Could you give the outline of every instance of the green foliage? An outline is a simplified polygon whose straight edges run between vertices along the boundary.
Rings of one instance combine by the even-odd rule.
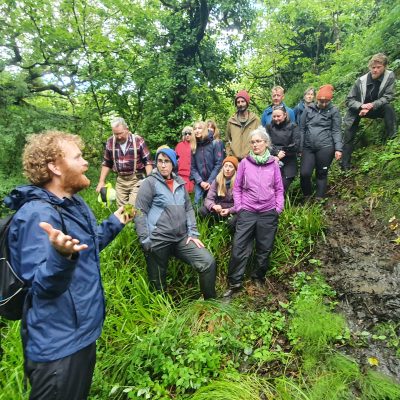
[[[400,386],[391,379],[377,372],[373,371],[368,371],[361,381],[362,399],[369,400],[394,400],[400,398]]]
[[[330,309],[329,305],[325,304],[323,295],[329,294],[333,294],[329,286],[324,283],[319,275],[315,275],[311,280],[303,282],[297,296],[293,302],[291,308],[293,315],[290,322],[288,335],[293,345],[295,350],[300,351],[303,357],[305,371],[309,372],[313,369],[320,358],[338,338],[344,334],[346,325],[343,317],[337,314],[333,314]],[[296,279],[294,284],[299,288],[299,279]],[[304,275],[300,274],[301,281]]]
[[[321,205],[310,204],[299,206],[293,205],[287,197],[285,204],[284,212],[280,215],[279,228],[275,240],[274,248],[271,258],[271,266],[279,271],[279,268],[285,265],[291,265],[296,266],[310,253],[316,242],[323,234],[324,223],[322,209]]]

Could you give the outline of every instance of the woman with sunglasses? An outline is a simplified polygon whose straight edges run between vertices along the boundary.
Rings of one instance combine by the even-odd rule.
[[[271,153],[279,162],[285,194],[297,174],[297,154],[299,146],[299,130],[296,124],[290,122],[286,108],[282,105],[273,106],[273,107],[271,124],[266,125],[266,131],[269,135],[272,143]]]
[[[251,273],[251,277],[255,286],[259,288],[263,288],[265,281],[265,276],[269,268],[269,259],[278,225],[278,218],[284,207],[284,191],[279,166],[274,156],[271,156],[268,149],[271,145],[270,137],[262,126],[250,133],[250,143],[251,149],[248,156],[239,163],[233,192],[234,202],[234,210],[238,215],[232,249],[232,253],[228,268],[228,291],[224,294],[224,298],[229,298],[243,288],[243,280],[247,263],[251,255],[254,239],[256,244],[255,265]]]
[[[182,131],[182,140],[176,146],[175,151],[178,157],[178,174],[185,182],[185,187],[188,192],[189,193],[193,192],[194,187],[194,183],[190,180],[191,164],[191,143],[193,135],[192,134],[192,126],[185,126]]]

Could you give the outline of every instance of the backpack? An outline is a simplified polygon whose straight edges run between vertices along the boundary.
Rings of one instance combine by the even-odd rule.
[[[13,215],[10,215],[0,220],[0,316],[10,320],[18,320],[22,318],[22,311],[28,289],[24,282],[20,279],[13,269],[9,261],[9,255],[8,242],[7,238]]]
[[[0,220],[0,317],[10,320],[18,320],[22,319],[24,306],[29,289],[22,279],[17,275],[9,261],[8,234],[12,219],[15,214],[12,214]],[[57,211],[60,214],[62,230],[66,235],[66,228],[60,207],[50,203]]]

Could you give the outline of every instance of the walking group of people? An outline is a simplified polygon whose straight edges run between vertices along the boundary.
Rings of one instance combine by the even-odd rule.
[[[293,111],[284,104],[284,88],[277,86],[272,89],[272,105],[264,111],[260,119],[249,109],[250,95],[243,89],[235,97],[236,113],[228,120],[224,145],[214,121],[198,122],[183,129],[182,140],[174,150],[164,145],[157,150],[154,163],[144,139],[130,132],[123,118],[115,118],[111,124],[113,134],[106,143],[97,191],[101,191],[111,170],[117,173],[116,189],[118,210],[98,226],[91,209],[77,193],[91,184],[85,173],[89,166],[82,154],[82,142],[78,136],[56,131],[31,136],[23,152],[23,171],[31,184],[14,189],[5,199],[6,206],[16,211],[10,226],[8,238],[11,265],[29,288],[29,303],[23,318],[23,339],[26,374],[31,384],[30,399],[84,399],[88,396],[95,364],[96,341],[101,332],[105,314],[104,297],[100,273],[99,254],[134,217],[137,234],[145,255],[150,286],[159,291],[165,291],[168,261],[173,255],[192,265],[199,273],[200,288],[204,299],[215,299],[216,262],[199,238],[196,222],[195,207],[201,216],[211,215],[218,219],[227,219],[234,230],[231,256],[228,267],[228,287],[223,296],[228,299],[243,288],[245,269],[255,242],[255,264],[250,276],[255,286],[262,287],[269,267],[269,259],[278,225],[279,215],[284,207],[284,194],[297,174],[297,158],[301,154],[300,171],[301,186],[305,196],[312,196],[311,172],[316,171],[316,197],[322,198],[326,195],[328,170],[333,159],[342,160],[342,168],[349,169],[355,134],[361,118],[384,118],[387,138],[396,134],[396,117],[390,102],[394,94],[394,73],[386,69],[388,59],[382,54],[377,54],[370,60],[368,73],[357,80],[347,99],[348,111],[345,120],[344,146],[342,141],[340,112],[332,104],[333,86],[324,84],[316,94],[311,87],[305,91],[303,100]],[[136,204],[136,216],[125,211],[124,204]],[[194,190],[194,207],[189,195]]]

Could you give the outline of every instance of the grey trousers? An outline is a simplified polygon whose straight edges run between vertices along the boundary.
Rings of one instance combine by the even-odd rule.
[[[157,290],[162,291],[166,291],[166,280],[169,257],[174,256],[191,265],[199,274],[200,289],[205,299],[216,298],[215,284],[216,278],[216,265],[214,257],[210,254],[208,250],[204,248],[199,248],[191,241],[186,245],[187,237],[177,242],[157,241],[152,241],[153,245],[150,251],[145,253],[147,265],[147,272],[151,286]]]

